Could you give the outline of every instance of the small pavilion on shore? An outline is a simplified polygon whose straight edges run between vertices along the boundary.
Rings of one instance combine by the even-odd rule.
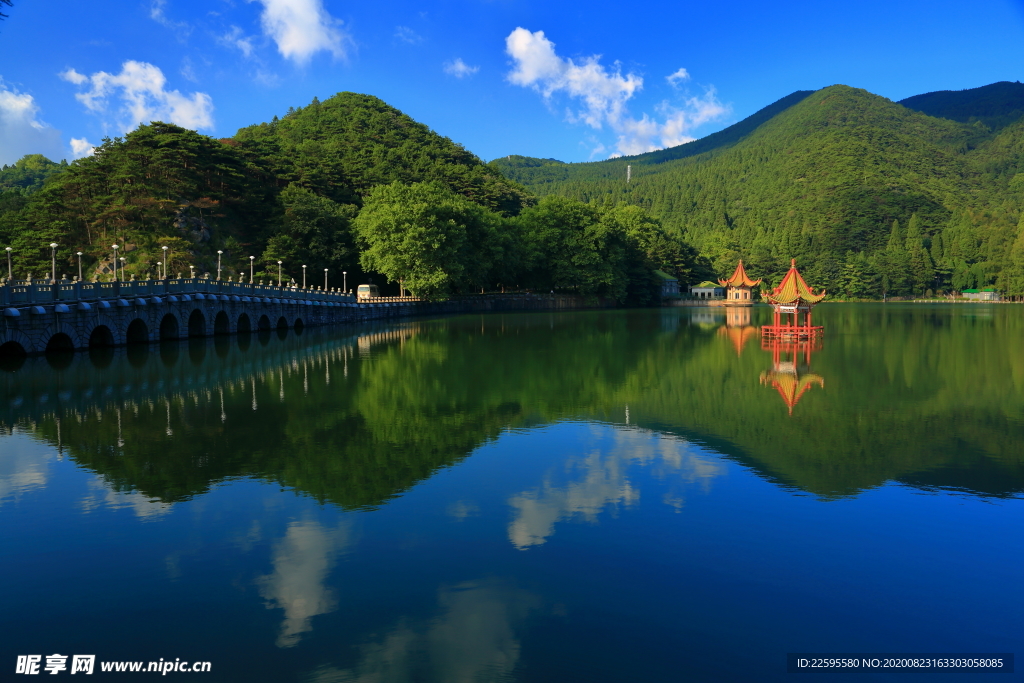
[[[726,306],[752,306],[753,302],[752,297],[752,288],[760,284],[762,280],[753,280],[746,274],[742,259],[740,260],[735,271],[730,278],[718,281],[726,290]]]
[[[797,269],[793,258],[790,268],[778,286],[764,297],[774,308],[773,324],[761,326],[762,338],[801,339],[813,338],[823,333],[823,327],[812,326],[812,308],[826,297],[826,292],[815,293],[807,284]]]

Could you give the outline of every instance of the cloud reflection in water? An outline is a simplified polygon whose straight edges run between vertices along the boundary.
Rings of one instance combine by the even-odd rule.
[[[508,529],[508,537],[515,547],[522,550],[545,543],[554,532],[556,522],[577,517],[589,522],[596,522],[599,514],[608,507],[630,507],[638,503],[641,492],[628,480],[627,471],[634,463],[649,467],[657,478],[700,484],[707,491],[711,480],[726,473],[726,466],[698,452],[692,444],[678,437],[636,428],[616,429],[594,426],[594,438],[603,439],[611,431],[612,437],[610,445],[601,444],[581,458],[569,459],[564,475],[578,478],[561,485],[552,482],[556,473],[551,473],[540,487],[522,492],[509,498],[509,504],[513,509],[513,518]],[[663,495],[663,502],[679,510],[683,504],[683,497],[670,492]]]

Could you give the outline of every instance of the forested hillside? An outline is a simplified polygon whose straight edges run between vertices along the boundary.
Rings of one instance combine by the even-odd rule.
[[[718,274],[727,275],[741,256],[755,275],[777,281],[795,257],[813,284],[852,298],[926,294],[930,290],[949,290],[994,285],[1011,294],[1024,294],[1024,225],[1021,221],[1024,180],[1024,119],[1007,123],[1022,88],[1019,84],[997,84],[961,93],[934,93],[910,99],[915,106],[955,116],[958,120],[927,115],[859,89],[838,85],[809,94],[798,92],[722,133],[717,146],[713,136],[669,150],[622,159],[574,165],[514,157],[498,159],[491,164],[541,196],[555,194],[590,202],[627,202],[643,207],[662,222],[668,232],[689,241],[711,260]],[[632,165],[632,182],[626,183],[626,164]]]
[[[326,268],[338,287],[344,270],[353,284],[374,276],[432,298],[496,287],[552,288],[640,303],[652,301],[658,292],[654,269],[670,270],[686,280],[699,262],[696,253],[635,207],[593,206],[555,198],[536,205],[536,197],[458,145],[374,97],[345,92],[261,124],[241,129],[234,137],[217,140],[170,124],[154,122],[117,139],[106,139],[93,155],[66,166],[33,155],[0,172],[0,244],[13,247],[16,277],[49,273],[51,241],[58,244],[58,271],[71,274],[77,270],[76,251],[82,250],[86,277],[111,277],[113,244],[119,245],[128,278],[156,276],[165,246],[169,247],[168,274],[215,272],[219,254],[225,278],[246,275],[254,255],[256,278],[276,279],[280,260],[286,277],[301,282],[304,264],[315,283]]]

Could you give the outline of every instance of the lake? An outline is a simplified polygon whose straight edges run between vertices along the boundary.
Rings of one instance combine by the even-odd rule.
[[[756,333],[771,309],[682,308],[468,316],[203,339],[3,361],[0,373],[0,620],[2,667],[11,675],[19,656],[40,655],[40,674],[50,655],[95,655],[95,675],[126,681],[133,675],[101,672],[102,662],[210,662],[210,672],[166,674],[203,681],[416,682],[923,680],[927,673],[787,673],[788,653],[1012,653],[1022,643],[1024,606],[1024,307],[992,304],[823,304],[813,314],[826,333],[814,344],[772,346]],[[1010,680],[1021,674],[943,673],[942,681]]]

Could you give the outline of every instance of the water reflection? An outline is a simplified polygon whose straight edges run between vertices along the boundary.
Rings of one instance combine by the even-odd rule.
[[[528,617],[543,606],[540,597],[504,579],[490,578],[441,587],[438,591],[438,615],[432,619],[419,621],[402,619],[383,637],[363,645],[361,661],[350,670],[324,666],[308,679],[316,683],[410,683],[414,681],[434,681],[448,683],[483,683],[509,680],[521,657],[520,631]]]
[[[337,606],[336,595],[326,584],[326,579],[339,554],[347,548],[351,541],[351,528],[346,522],[333,529],[327,529],[312,520],[290,522],[285,536],[275,547],[273,560],[274,572],[257,580],[261,596],[267,601],[267,608],[284,609],[284,619],[276,643],[278,647],[292,647],[299,643],[302,634],[312,630],[311,618],[334,611]]]
[[[937,481],[923,474],[942,468],[944,483],[982,461],[991,474],[964,484],[969,490],[1000,496],[1024,490],[1019,443],[1024,437],[1024,357],[1014,351],[1024,330],[1024,316],[1007,306],[988,318],[955,309],[822,305],[819,319],[828,323],[827,348],[758,348],[750,342],[765,311],[756,308],[708,309],[475,317],[327,330],[257,340],[248,335],[162,344],[141,355],[129,348],[74,354],[70,365],[54,371],[43,359],[29,358],[15,371],[0,373],[0,427],[17,428],[53,444],[116,490],[171,504],[204,493],[219,481],[243,476],[272,481],[351,510],[380,506],[443,467],[457,463],[510,428],[529,428],[578,419],[629,424],[709,444],[769,479],[823,496],[851,495],[889,481]],[[633,493],[608,464],[570,488],[562,484],[522,495],[523,524],[514,536],[521,548],[542,542],[555,520],[610,506],[629,506]],[[753,379],[760,375],[782,400],[803,419],[782,421],[765,407],[766,391]],[[825,378],[843,392],[822,393]],[[828,400],[806,401],[810,389]]]
[[[9,434],[0,436],[3,446],[0,450],[0,507],[8,500],[16,500],[23,494],[31,490],[45,487],[48,481],[49,461],[56,458],[52,451],[28,436],[12,430]]]
[[[793,415],[793,409],[805,393],[813,386],[824,388],[824,380],[820,375],[810,372],[812,352],[820,350],[822,343],[820,338],[797,340],[786,340],[776,337],[762,340],[762,348],[772,353],[772,369],[761,373],[760,380],[762,385],[769,385],[776,389],[788,409],[789,415]]]
[[[700,483],[706,491],[712,479],[726,473],[725,466],[702,454],[685,440],[640,429],[612,429],[613,438],[610,444],[594,444],[585,456],[566,460],[564,472],[551,472],[540,486],[512,496],[509,500],[514,515],[508,530],[508,538],[516,548],[522,550],[545,543],[554,532],[556,523],[574,519],[594,523],[605,509],[628,508],[637,504],[641,493],[630,481],[628,471],[633,464],[640,464],[651,470],[655,476],[669,481],[670,490],[664,494],[661,501],[680,510],[685,500],[676,487],[680,483]],[[593,438],[608,432],[603,428],[592,431]],[[557,478],[569,478],[568,483],[556,483]]]

